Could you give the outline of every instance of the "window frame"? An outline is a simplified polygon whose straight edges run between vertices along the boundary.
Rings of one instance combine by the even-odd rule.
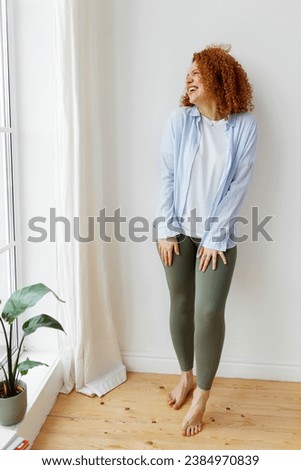
[[[0,41],[1,55],[0,72],[3,78],[3,86],[0,90],[2,96],[3,110],[3,122],[1,115],[0,129],[1,141],[3,138],[3,147],[5,151],[4,159],[5,163],[4,168],[4,177],[6,181],[6,203],[5,212],[8,218],[6,230],[7,232],[7,244],[0,247],[0,262],[2,257],[8,255],[8,268],[9,272],[8,287],[8,296],[17,289],[18,282],[17,277],[17,253],[16,230],[15,190],[14,158],[14,151],[13,147],[14,135],[12,109],[12,95],[11,91],[12,87],[11,72],[11,49],[10,22],[9,24],[10,17],[9,4],[8,0],[0,0],[0,22],[1,26],[0,33]],[[15,328],[14,349],[18,347],[18,328]],[[1,299],[1,312],[7,299]],[[0,362],[6,363],[5,355],[0,356]],[[5,347],[5,344],[0,345]]]

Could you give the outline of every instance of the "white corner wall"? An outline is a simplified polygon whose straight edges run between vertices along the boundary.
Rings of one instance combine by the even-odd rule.
[[[300,331],[301,327],[299,280],[301,276],[298,247],[301,225],[299,216],[301,195],[300,177],[301,117],[299,110],[301,74],[300,59],[301,30],[299,26],[301,5],[298,0],[279,1],[233,0],[111,0],[102,11],[109,19],[102,38],[108,49],[107,87],[103,97],[111,100],[111,127],[108,131],[107,196],[107,214],[111,215],[118,207],[126,218],[141,216],[153,221],[158,189],[158,149],[162,130],[169,112],[176,107],[183,90],[184,78],[193,53],[211,43],[231,43],[233,53],[247,70],[254,87],[256,114],[260,130],[260,139],[256,169],[243,214],[249,218],[251,205],[259,207],[260,219],[268,215],[275,216],[267,227],[274,241],[247,242],[240,245],[237,266],[227,306],[227,333],[219,375],[301,381]],[[16,13],[15,31],[19,178],[20,182],[19,213],[19,235],[22,264],[22,281],[24,285],[37,280],[56,288],[55,245],[48,242],[28,243],[28,219],[37,215],[48,217],[50,207],[54,207],[54,200],[52,42],[52,1],[13,0]],[[143,243],[125,242],[108,244],[110,288],[114,316],[124,360],[130,370],[170,373],[178,371],[168,329],[169,300],[164,273],[153,242],[149,239]],[[45,338],[35,340],[31,347],[38,348],[45,344]],[[127,237],[128,224],[121,224],[121,231]],[[55,304],[49,299],[48,304],[52,311]]]

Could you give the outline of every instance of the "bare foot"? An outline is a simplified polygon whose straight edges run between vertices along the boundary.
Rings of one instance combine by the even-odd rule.
[[[210,392],[209,390],[203,390],[197,387],[193,395],[193,400],[190,408],[182,423],[181,432],[183,436],[192,436],[202,431],[202,425],[203,416],[205,412],[207,400],[208,400]]]
[[[184,402],[187,396],[191,390],[195,388],[192,370],[187,372],[182,372],[181,375],[180,381],[174,389],[168,396],[167,401],[170,406],[175,410],[180,409]]]

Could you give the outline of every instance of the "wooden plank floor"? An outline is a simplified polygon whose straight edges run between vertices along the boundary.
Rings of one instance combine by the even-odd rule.
[[[180,450],[195,449],[279,449],[301,449],[301,383],[274,382],[268,381],[216,378],[207,407],[203,431],[194,437],[183,437],[180,433],[180,424],[187,411],[192,398],[177,412],[166,405],[166,395],[176,384],[179,377],[172,375],[128,373],[127,381],[103,397],[90,398],[74,391],[68,395],[60,394],[32,447],[33,450],[46,449],[58,450],[129,449],[133,450],[152,449],[176,449]]]

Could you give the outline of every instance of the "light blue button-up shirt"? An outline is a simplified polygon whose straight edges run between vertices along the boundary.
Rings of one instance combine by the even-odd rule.
[[[220,183],[210,211],[210,220],[200,242],[200,246],[223,251],[236,245],[234,229],[235,229],[235,219],[239,214],[239,210],[247,190],[253,171],[255,159],[257,135],[257,127],[255,119],[252,113],[237,113],[229,116],[226,122],[227,148],[224,169]],[[193,163],[202,138],[200,122],[202,117],[197,108],[198,107],[179,107],[171,114],[166,125],[160,147],[160,193],[155,225],[158,239],[175,236],[181,232],[181,220],[184,211],[190,180]]]

